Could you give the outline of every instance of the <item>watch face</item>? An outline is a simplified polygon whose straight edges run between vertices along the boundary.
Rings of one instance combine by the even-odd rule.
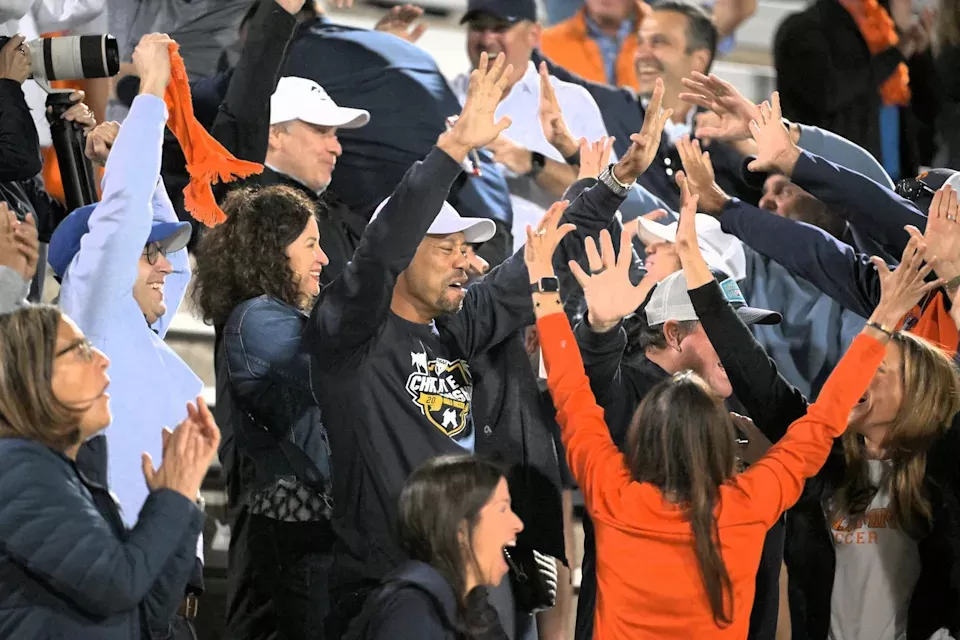
[[[549,277],[547,278],[542,278],[540,282],[541,290],[547,293],[559,292],[559,280],[555,277]]]

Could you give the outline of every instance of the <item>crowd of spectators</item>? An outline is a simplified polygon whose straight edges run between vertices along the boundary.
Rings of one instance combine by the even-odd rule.
[[[596,0],[548,3],[544,21],[534,0],[469,0],[461,21],[470,68],[448,79],[420,40],[422,8],[395,6],[370,30],[338,24],[313,0],[162,1],[22,0],[0,8],[0,159],[0,638],[195,638],[205,601],[202,483],[215,459],[222,470],[231,517],[224,621],[217,638],[300,638],[678,638],[836,640],[947,640],[960,638],[960,179],[952,62],[960,45],[960,14],[955,0],[818,0],[781,22],[772,41],[777,91],[757,104],[712,71],[716,60],[737,48],[736,29],[758,9],[755,0]],[[119,74],[56,86],[70,96],[61,116],[46,108],[34,47],[67,64],[72,40],[35,40],[107,31],[117,36]],[[202,379],[165,340],[176,313],[188,308],[214,330],[215,405],[207,407]],[[80,139],[74,158],[99,185],[93,202],[69,203],[47,122],[58,119]],[[582,496],[583,553],[574,550],[574,497]]]

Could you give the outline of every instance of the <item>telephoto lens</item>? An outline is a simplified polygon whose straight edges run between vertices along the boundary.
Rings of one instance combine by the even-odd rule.
[[[36,80],[47,81],[111,77],[118,73],[120,64],[118,44],[114,37],[107,34],[41,38],[25,43],[29,50],[32,68],[31,77]],[[4,46],[10,38],[3,36],[0,40],[0,47]]]

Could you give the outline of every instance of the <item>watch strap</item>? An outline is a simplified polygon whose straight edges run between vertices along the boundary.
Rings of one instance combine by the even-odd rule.
[[[541,152],[531,151],[531,169],[526,175],[531,178],[537,178],[544,169],[545,168],[546,158]]]
[[[619,181],[614,174],[613,169],[614,165],[611,164],[599,174],[598,180],[604,184],[617,195],[625,198],[634,184],[625,184]]]

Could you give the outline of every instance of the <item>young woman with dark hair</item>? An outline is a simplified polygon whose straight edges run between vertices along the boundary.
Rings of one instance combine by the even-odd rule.
[[[203,526],[203,514],[196,504],[201,484],[219,443],[219,430],[202,400],[188,406],[185,419],[176,430],[153,434],[163,442],[163,460],[158,470],[143,453],[143,473],[150,492],[132,529],[126,528],[118,506],[107,487],[92,482],[80,472],[75,462],[81,443],[109,426],[111,419],[107,357],[87,340],[75,323],[53,306],[35,305],[0,315],[0,631],[4,638],[62,638],[98,640],[162,639],[171,637],[171,624],[195,564],[196,545]]]
[[[586,506],[597,530],[597,574],[599,593],[595,623],[596,638],[746,638],[754,596],[755,576],[766,531],[800,496],[805,480],[816,474],[828,456],[834,439],[845,431],[848,416],[880,367],[890,335],[868,324],[829,379],[819,399],[759,461],[737,474],[734,422],[721,400],[693,373],[679,373],[660,383],[644,398],[630,426],[626,457],[616,448],[585,376],[574,336],[555,293],[533,293],[550,388],[556,407],[570,467],[584,493]],[[602,255],[591,240],[586,244],[591,276],[570,265],[584,289],[589,314],[603,321],[627,295],[630,239],[623,237],[619,259],[615,257],[610,236],[601,234]],[[884,282],[883,300],[871,320],[882,326],[893,324],[932,286],[922,282],[929,269],[909,261]],[[697,201],[684,189],[678,242],[696,241],[692,223]],[[530,233],[527,246],[537,241]],[[704,263],[706,277],[714,278]]]
[[[204,319],[217,328],[218,340],[215,359],[217,388],[216,412],[225,433],[219,455],[226,473],[230,504],[240,508],[232,527],[228,572],[227,637],[251,639],[272,637],[305,638],[321,628],[328,608],[326,583],[331,560],[331,469],[329,443],[310,386],[309,358],[300,352],[300,338],[320,288],[320,273],[329,260],[321,248],[314,204],[299,191],[282,185],[264,188],[233,190],[221,205],[228,219],[205,233],[198,248],[193,298]]]
[[[399,497],[398,538],[401,546],[410,560],[384,579],[382,588],[372,595],[346,636],[352,640],[385,640],[389,638],[467,639],[484,638],[507,638],[500,626],[496,613],[487,602],[487,587],[497,586],[509,572],[503,549],[514,545],[524,525],[512,510],[509,489],[502,470],[498,466],[471,456],[438,456],[426,462],[410,476]]]

